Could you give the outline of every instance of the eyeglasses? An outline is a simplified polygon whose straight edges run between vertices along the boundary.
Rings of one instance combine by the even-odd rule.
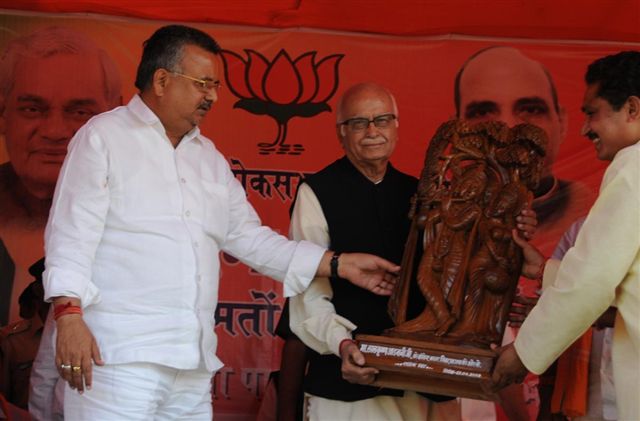
[[[178,76],[188,79],[196,83],[197,86],[201,91],[208,92],[214,89],[217,91],[223,86],[220,81],[205,80],[196,78],[177,72],[173,71],[172,74]]]
[[[372,122],[377,128],[386,128],[397,118],[396,115],[390,113],[377,116],[370,120],[366,118],[360,117],[353,118],[345,120],[337,124],[346,126],[352,131],[359,131],[366,130]]]

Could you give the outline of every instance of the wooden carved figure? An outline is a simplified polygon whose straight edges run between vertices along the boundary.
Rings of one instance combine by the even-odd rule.
[[[414,335],[438,338],[443,341],[466,342],[484,346],[501,341],[510,304],[516,289],[522,262],[521,252],[511,238],[516,215],[532,201],[531,191],[539,182],[546,146],[546,133],[533,125],[518,125],[510,130],[504,123],[490,122],[471,126],[461,121],[449,121],[441,126],[429,145],[417,193],[413,200],[411,212],[412,226],[403,258],[400,282],[390,301],[389,310],[396,325],[388,334],[404,336]],[[427,302],[422,313],[410,320],[405,319],[409,285],[415,281]]]

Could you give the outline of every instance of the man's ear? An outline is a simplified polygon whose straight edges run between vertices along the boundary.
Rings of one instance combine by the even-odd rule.
[[[337,136],[339,140],[341,147],[343,144],[343,140],[346,135],[346,129],[345,125],[341,124],[336,124],[336,130]]]
[[[164,95],[165,90],[169,83],[170,73],[165,69],[160,68],[156,70],[153,75],[152,81],[152,85],[154,93],[159,97]]]
[[[640,121],[640,97],[632,95],[627,99],[628,117],[628,121]]]

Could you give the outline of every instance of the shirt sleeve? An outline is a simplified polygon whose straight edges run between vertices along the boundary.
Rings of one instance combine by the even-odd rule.
[[[637,147],[629,151],[620,151],[605,173],[599,197],[587,217],[576,239],[575,246],[568,250],[559,266],[555,277],[523,324],[515,341],[515,348],[524,365],[533,373],[541,373],[604,312],[616,296],[616,289],[626,278],[640,250],[640,154]],[[545,269],[545,277],[551,272]]]
[[[352,332],[356,327],[353,323],[337,314],[331,301],[332,297],[332,290],[328,277],[316,277],[305,292],[295,297],[290,300],[290,318],[291,330],[308,346],[321,354],[333,353],[339,356],[339,345],[342,339],[352,339]],[[290,237],[295,240],[307,240],[328,248],[330,244],[328,226],[320,204],[312,189],[307,184],[302,184],[299,188],[291,219],[290,230]]]
[[[326,249],[308,241],[291,241],[286,237],[275,232],[270,228],[262,225],[260,219],[246,197],[246,193],[229,168],[225,160],[221,156],[220,159],[227,168],[227,184],[229,191],[229,225],[222,249],[259,272],[276,280],[283,282],[284,297],[289,297],[300,293],[306,289],[314,277]]]
[[[108,154],[106,146],[100,136],[92,130],[90,122],[79,130],[69,144],[68,152],[58,178],[48,222],[45,231],[46,270],[43,275],[46,301],[58,295],[79,298],[83,307],[97,303],[100,299],[98,288],[91,281],[92,267],[96,250],[102,236],[107,212],[109,207]]]

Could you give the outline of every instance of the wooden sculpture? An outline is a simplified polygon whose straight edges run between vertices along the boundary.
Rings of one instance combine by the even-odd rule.
[[[432,140],[426,154],[425,163],[410,216],[413,221],[410,237],[406,247],[400,283],[390,302],[389,310],[396,325],[389,333],[443,336],[460,341],[487,345],[501,340],[509,308],[516,288],[522,262],[521,251],[511,238],[511,231],[515,226],[515,216],[532,201],[531,191],[539,182],[545,154],[546,134],[535,126],[522,124],[510,129],[501,122],[488,122],[470,126],[461,121],[449,121],[441,126]],[[415,280],[428,303],[417,318],[406,320],[407,298],[410,283]]]
[[[374,385],[483,399],[496,399],[496,395],[487,388],[496,355],[490,348],[491,343],[501,344],[511,303],[516,291],[522,264],[522,250],[514,243],[511,232],[516,226],[516,217],[523,208],[530,206],[533,196],[531,191],[537,187],[541,176],[547,142],[544,131],[532,125],[523,124],[510,128],[501,122],[487,122],[471,126],[461,121],[449,121],[441,126],[429,145],[417,192],[413,199],[410,215],[412,222],[404,253],[399,283],[389,302],[389,312],[396,326],[378,336],[360,334],[357,338],[368,365],[380,369]],[[421,313],[408,319],[407,311],[410,292],[414,283],[427,302]]]

